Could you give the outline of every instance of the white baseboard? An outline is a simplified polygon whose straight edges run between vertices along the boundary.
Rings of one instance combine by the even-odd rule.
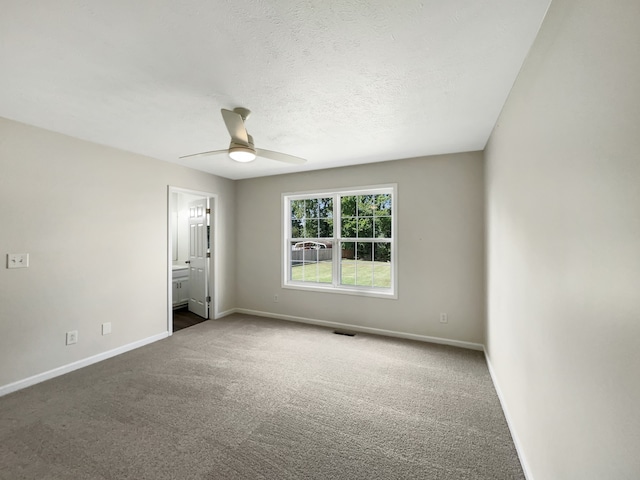
[[[214,319],[219,319],[230,315],[237,312],[237,309],[233,308],[216,314],[214,315]]]
[[[526,480],[534,480],[534,478],[527,461],[514,425],[510,416],[504,396],[498,382],[488,354],[485,348],[485,357],[490,375],[496,391],[512,437]]]
[[[15,382],[0,387],[0,397],[16,391],[36,384],[93,364],[149,344],[168,337],[168,332],[164,332],[108,351],[44,372]]]
[[[462,341],[414,334],[348,324],[308,318],[267,312],[239,308],[233,313],[239,313],[303,323],[335,328],[343,328],[353,331],[414,340],[430,343],[442,344],[475,350],[484,351],[484,346],[480,344]]]

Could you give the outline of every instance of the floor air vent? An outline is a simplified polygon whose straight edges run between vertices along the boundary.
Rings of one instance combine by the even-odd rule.
[[[355,336],[355,333],[348,332],[344,331],[336,330],[332,333],[339,335],[347,336],[351,337]]]

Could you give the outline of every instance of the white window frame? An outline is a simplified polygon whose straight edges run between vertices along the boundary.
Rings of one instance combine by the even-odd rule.
[[[397,250],[398,241],[397,228],[397,205],[398,201],[397,184],[377,185],[316,191],[282,193],[282,264],[282,288],[384,298],[391,299],[398,299]],[[341,254],[333,255],[332,265],[333,273],[333,284],[295,281],[290,278],[291,271],[289,267],[291,263],[291,201],[304,199],[333,197],[333,214],[334,234],[332,238],[323,239],[308,239],[318,241],[330,241],[334,252],[341,251],[340,245],[343,240],[342,236],[340,204],[338,200],[340,196],[361,195],[371,195],[389,193],[393,196],[391,206],[392,226],[391,238],[380,238],[362,239],[367,242],[389,242],[391,246],[391,284],[390,288],[362,286],[340,285],[340,266]]]

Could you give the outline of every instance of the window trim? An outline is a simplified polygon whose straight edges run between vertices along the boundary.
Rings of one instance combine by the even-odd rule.
[[[310,291],[392,299],[398,299],[398,277],[397,272],[398,260],[397,247],[398,243],[397,216],[398,190],[396,183],[387,184],[318,190],[281,193],[281,243],[282,247],[281,268],[281,287],[288,289]],[[389,242],[391,246],[391,287],[387,288],[360,286],[350,286],[340,285],[340,262],[336,260],[332,261],[333,283],[295,282],[290,279],[290,246],[291,212],[290,202],[293,200],[334,197],[334,234],[332,238],[310,239],[305,238],[301,240],[331,241],[333,249],[338,249],[341,242],[345,241],[341,235],[341,219],[337,199],[341,196],[378,194],[381,193],[392,193],[391,212],[391,238],[375,238],[366,240],[373,242]]]

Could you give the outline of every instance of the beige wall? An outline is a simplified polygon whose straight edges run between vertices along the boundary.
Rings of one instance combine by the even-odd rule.
[[[483,163],[482,152],[413,159],[239,181],[237,191],[238,210],[237,239],[237,255],[238,307],[259,312],[341,323],[408,334],[437,337],[475,343],[484,343],[484,244]],[[288,192],[363,186],[390,183],[398,183],[398,267],[399,287],[397,300],[281,288],[282,194]],[[449,313],[449,324],[439,324],[439,312]],[[273,297],[277,293],[280,302],[274,304]]]
[[[167,331],[167,185],[219,194],[221,271],[218,312],[235,307],[235,184],[231,181],[179,166],[101,146],[0,118],[0,252],[3,262],[0,274],[0,387]],[[6,253],[30,253],[30,268],[6,270]],[[65,347],[65,331],[79,330],[79,344]],[[112,322],[113,334],[101,337],[101,322]]]
[[[507,102],[487,148],[488,353],[531,479],[541,480],[638,479],[640,474],[640,162],[640,27],[640,1],[607,2],[591,0],[554,0],[540,33]]]

